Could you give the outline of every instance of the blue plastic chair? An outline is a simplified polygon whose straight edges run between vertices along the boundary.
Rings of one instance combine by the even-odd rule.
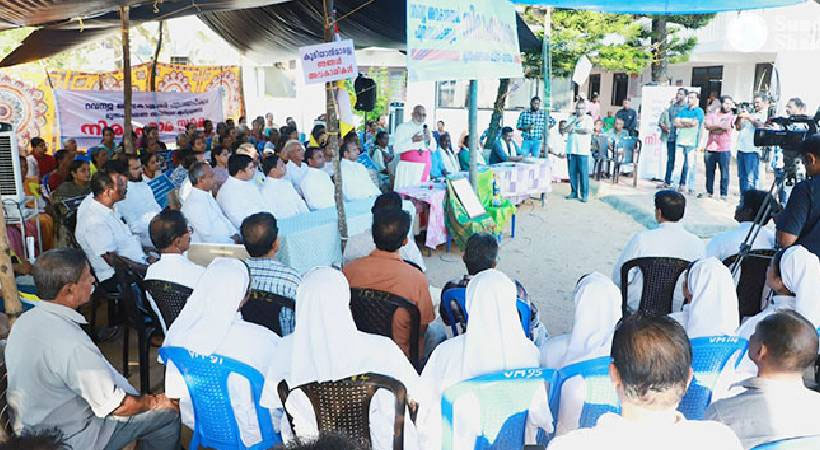
[[[798,450],[815,449],[820,448],[820,435],[816,435],[812,436],[809,436],[785,439],[769,442],[754,447],[750,450]]]
[[[547,400],[552,409],[552,395],[556,381],[556,371],[549,369],[529,368],[508,370],[488,374],[463,381],[447,389],[443,394],[441,400],[442,434],[442,450],[450,450],[455,448],[454,410],[453,406],[458,399],[467,394],[472,394],[477,398],[480,406],[480,430],[473,447],[475,450],[484,449],[502,449],[523,448],[526,421],[530,404],[540,385],[546,384]],[[546,445],[551,436],[540,430],[538,443]]]
[[[158,351],[163,361],[172,361],[183,377],[187,385],[194,410],[195,428],[189,449],[197,449],[201,446],[223,450],[228,449],[242,449],[257,450],[268,449],[282,442],[281,437],[274,432],[270,411],[259,404],[264,381],[263,376],[255,369],[245,364],[230,358],[218,355],[198,355],[180,347],[163,347]],[[243,444],[231,403],[228,388],[228,376],[233,373],[239,375],[249,380],[262,440],[249,448]]]
[[[583,377],[586,387],[586,395],[577,428],[589,428],[595,426],[600,416],[608,412],[620,414],[621,408],[616,389],[609,376],[609,367],[611,359],[608,355],[597,358],[579,362],[560,369],[559,374],[559,381],[555,396],[559,406],[562,401],[569,401],[561,398],[562,390],[564,383],[571,378],[578,376]],[[554,409],[557,417],[558,409]]]
[[[468,314],[466,311],[466,288],[452,288],[442,292],[441,302],[451,328],[453,335],[456,336],[460,334],[457,326],[459,322],[455,320],[455,316],[452,305],[454,301],[458,305],[459,311],[464,316],[464,321],[461,325],[466,329],[466,325],[468,321]],[[528,303],[518,299],[516,305],[521,323],[523,329],[527,338],[532,339],[532,332],[531,328],[532,312]]]
[[[678,409],[688,420],[703,420],[705,411],[711,402],[712,394],[721,373],[730,362],[735,368],[742,358],[746,351],[748,343],[745,339],[733,336],[713,336],[696,338],[690,340],[692,347],[692,366],[694,377],[686,393],[679,404]]]

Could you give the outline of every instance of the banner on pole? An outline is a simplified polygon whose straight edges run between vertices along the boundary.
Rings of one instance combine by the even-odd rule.
[[[358,70],[355,58],[355,49],[352,40],[348,39],[299,48],[300,57],[305,84],[317,84],[353,78],[358,74]]]
[[[661,130],[659,124],[659,120],[663,111],[669,107],[679,89],[685,89],[698,92],[699,88],[672,86],[643,86],[641,93],[639,137],[642,145],[640,154],[639,175],[642,179],[664,178],[667,158],[667,143],[661,140]],[[677,165],[682,166],[682,159]]]
[[[408,75],[410,81],[437,80],[453,80],[519,78],[523,77],[515,11],[513,6],[508,0],[475,0],[455,2],[451,0],[407,0],[407,11]]]
[[[186,124],[193,122],[200,128],[205,120],[223,121],[221,88],[198,94],[167,92],[134,92],[132,99],[132,125],[135,130],[143,126],[152,125],[157,127],[161,140],[171,140],[185,130]],[[54,89],[57,112],[57,119],[63,140],[76,139],[80,147],[97,145],[102,137],[103,128],[112,127],[116,138],[121,138],[124,132],[123,123],[124,115],[123,92],[86,90],[82,91]]]

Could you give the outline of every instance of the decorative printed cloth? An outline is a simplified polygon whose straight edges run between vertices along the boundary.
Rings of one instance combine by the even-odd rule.
[[[423,183],[422,185],[400,188],[395,191],[405,198],[412,201],[418,210],[421,211],[425,205],[429,208],[429,216],[427,224],[427,230],[425,246],[434,250],[439,245],[447,242],[447,229],[445,223],[445,216],[444,203],[447,192],[443,183]]]
[[[552,173],[550,159],[537,159],[532,162],[506,163],[491,166],[496,175],[496,180],[501,192],[501,196],[510,200],[515,204],[519,204],[533,195],[538,195],[551,192]]]

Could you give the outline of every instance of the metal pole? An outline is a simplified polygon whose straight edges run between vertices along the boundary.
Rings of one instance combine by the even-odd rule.
[[[470,140],[470,153],[469,176],[470,182],[474,190],[477,190],[477,170],[478,152],[482,150],[479,147],[479,139],[477,123],[477,108],[478,80],[470,80],[469,85],[469,102],[468,125]]]
[[[543,146],[544,156],[547,157],[549,149],[549,135],[550,131],[549,122],[552,107],[551,90],[551,52],[550,48],[551,30],[551,15],[552,7],[547,7],[544,16],[544,34],[542,54],[543,65],[542,72],[544,79],[544,100],[543,102],[546,115],[546,120],[543,138]]]
[[[124,151],[127,155],[135,153],[132,132],[132,83],[130,57],[129,28],[129,8],[126,4],[125,6],[120,6],[119,11],[121,23],[122,43],[123,77],[123,100],[124,108],[123,139]]]

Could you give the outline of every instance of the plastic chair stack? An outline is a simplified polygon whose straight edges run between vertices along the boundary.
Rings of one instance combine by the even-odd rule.
[[[699,420],[703,419],[705,411],[711,402],[713,392],[721,375],[727,367],[736,368],[747,350],[748,342],[744,339],[734,336],[714,336],[690,339],[693,355],[692,366],[694,377],[677,409],[689,420]]]
[[[194,411],[195,428],[189,449],[197,449],[201,446],[223,450],[230,449],[248,449],[257,450],[268,449],[281,442],[281,437],[274,432],[270,411],[259,404],[264,381],[262,374],[253,368],[236,360],[218,355],[198,355],[180,347],[162,347],[159,352],[163,361],[171,361],[182,375],[188,388]],[[228,387],[228,378],[232,373],[246,378],[249,382],[262,440],[251,447],[246,447],[242,442],[239,428],[231,405]]]
[[[463,381],[447,389],[443,394],[441,400],[442,434],[442,450],[461,449],[468,445],[475,449],[497,448],[502,449],[524,448],[524,434],[529,407],[535,395],[546,394],[549,403],[556,383],[556,371],[547,369],[531,368],[508,370],[492,373]],[[475,443],[457,442],[456,414],[460,412],[455,407],[458,401],[467,397],[474,397],[479,407],[480,425],[476,432]],[[549,436],[541,435],[542,439],[548,441]],[[547,391],[538,391],[543,386]]]

